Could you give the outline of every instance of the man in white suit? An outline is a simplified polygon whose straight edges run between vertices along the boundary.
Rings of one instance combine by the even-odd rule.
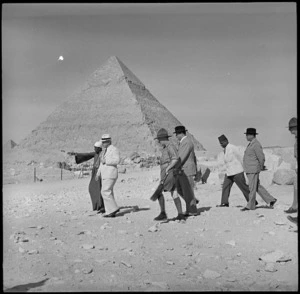
[[[101,192],[104,202],[106,214],[102,216],[107,217],[115,217],[116,213],[120,210],[114,198],[113,188],[117,180],[118,176],[118,172],[117,165],[120,160],[120,156],[119,151],[116,147],[112,145],[111,136],[108,134],[104,134],[101,139],[102,143],[102,147],[103,151],[102,152],[100,161],[100,165],[95,178],[97,181],[101,176],[102,183],[102,187]]]

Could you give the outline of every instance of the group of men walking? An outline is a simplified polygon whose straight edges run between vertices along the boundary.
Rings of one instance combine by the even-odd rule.
[[[183,220],[187,217],[197,215],[197,205],[199,201],[194,195],[195,179],[197,172],[197,161],[193,143],[187,135],[187,131],[184,126],[176,126],[174,132],[179,144],[175,144],[168,139],[171,137],[166,129],[162,128],[157,133],[156,139],[161,149],[160,166],[160,174],[162,189],[157,197],[160,209],[160,214],[153,219],[157,221],[162,221],[167,219],[167,215],[165,209],[165,202],[163,192],[170,192],[177,210],[178,215],[175,220]],[[218,139],[221,146],[224,150],[224,160],[226,172],[222,188],[221,204],[216,207],[229,207],[229,194],[232,186],[235,182],[242,192],[247,202],[246,206],[241,211],[255,210],[257,204],[256,197],[256,191],[271,209],[277,201],[260,183],[259,176],[261,171],[265,170],[265,158],[262,146],[256,137],[257,133],[255,128],[248,128],[245,133],[248,144],[242,157],[239,152],[237,147],[229,142],[225,135],[221,135]],[[115,217],[120,210],[115,200],[113,189],[118,177],[118,171],[117,166],[120,161],[120,154],[118,149],[112,145],[112,140],[110,134],[104,134],[101,139],[94,144],[94,152],[88,153],[77,153],[71,152],[70,155],[75,155],[75,160],[77,164],[94,158],[94,162],[89,187],[89,192],[91,197],[93,210],[96,210],[105,217]],[[292,118],[289,122],[289,130],[295,137],[295,144],[294,149],[296,161],[297,159],[297,118]],[[284,212],[289,213],[298,213],[297,178],[294,179],[294,197],[292,206]],[[289,216],[288,219],[297,224],[299,218]],[[185,213],[183,212],[180,197],[184,200],[186,207]],[[245,174],[248,180],[248,184],[246,183]]]
[[[248,128],[245,134],[249,143],[245,151],[244,156],[242,159],[239,153],[237,147],[229,143],[228,139],[223,135],[218,138],[221,146],[224,148],[224,159],[226,170],[222,191],[221,204],[216,207],[229,207],[229,195],[232,186],[235,182],[242,192],[248,204],[240,211],[254,210],[257,204],[256,197],[256,191],[272,209],[277,200],[260,184],[259,178],[260,172],[264,170],[265,158],[262,147],[256,136],[256,129],[252,128]],[[294,154],[297,163],[297,118],[293,117],[289,122],[289,130],[295,137]],[[297,177],[294,180],[294,196],[292,206],[288,209],[284,211],[287,213],[298,213]],[[288,219],[292,222],[298,224],[298,218],[289,216]],[[244,174],[246,174],[249,183],[247,186]]]

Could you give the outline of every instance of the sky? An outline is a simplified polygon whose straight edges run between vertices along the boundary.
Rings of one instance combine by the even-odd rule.
[[[297,115],[297,43],[296,4],[292,2],[269,3],[229,3],[107,4],[2,4],[2,112],[3,144],[11,139],[18,143],[27,136],[63,102],[82,86],[89,76],[111,56],[115,55],[144,83],[146,87],[186,128],[208,151],[221,151],[217,137],[224,133],[232,144],[246,146],[245,132],[248,127],[257,128],[257,137],[263,146],[293,146],[294,139],[286,127],[290,118]],[[57,61],[62,54],[64,61]]]

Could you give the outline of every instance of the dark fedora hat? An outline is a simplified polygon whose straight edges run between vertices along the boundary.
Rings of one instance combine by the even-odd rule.
[[[157,132],[157,137],[153,139],[161,139],[171,137],[168,133],[166,129],[162,128]]]
[[[297,119],[298,118],[294,117],[292,118],[291,118],[289,122],[289,126],[286,128],[292,129],[290,128],[297,127]]]
[[[175,134],[187,132],[187,131],[184,126],[176,126],[175,129],[175,133],[174,131]]]
[[[259,133],[256,133],[256,129],[254,128],[247,128],[246,131],[247,132],[243,134],[249,135],[247,134],[252,135],[256,135]]]
[[[226,141],[228,141],[227,137],[223,134],[224,135],[219,136],[218,139],[220,143]]]

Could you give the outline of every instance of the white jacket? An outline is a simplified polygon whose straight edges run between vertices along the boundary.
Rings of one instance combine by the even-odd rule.
[[[100,176],[101,173],[101,179],[117,179],[118,177],[118,172],[117,165],[120,161],[120,155],[119,151],[115,146],[111,145],[109,145],[106,150],[106,153],[104,154],[105,164],[101,163],[99,167],[97,172],[97,176]],[[100,154],[101,158],[102,154]]]
[[[243,172],[242,157],[239,153],[239,151],[237,147],[236,146],[229,143],[228,144],[225,149],[224,159],[226,170],[227,177],[228,176],[232,176],[237,174]]]

